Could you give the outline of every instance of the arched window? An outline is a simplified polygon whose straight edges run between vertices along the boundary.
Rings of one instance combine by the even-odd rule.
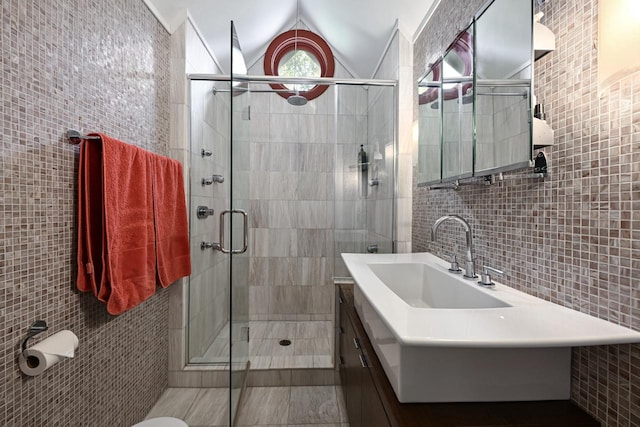
[[[308,30],[290,30],[279,35],[273,40],[267,49],[264,62],[264,71],[265,75],[314,78],[321,77],[334,77],[335,61],[330,47],[322,37]],[[291,93],[283,92],[277,93],[285,99],[293,95],[296,90],[308,100],[315,99],[327,90],[328,86],[324,85],[270,84],[274,90],[291,90]]]

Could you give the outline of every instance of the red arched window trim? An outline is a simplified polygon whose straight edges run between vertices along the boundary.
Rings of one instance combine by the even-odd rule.
[[[288,53],[296,49],[305,51],[311,54],[318,60],[321,70],[321,77],[333,77],[335,70],[335,62],[331,49],[324,39],[318,35],[308,30],[291,30],[281,34],[274,39],[269,46],[265,54],[264,65],[264,71],[265,75],[278,76],[278,67],[283,57]],[[308,100],[315,99],[328,89],[328,85],[316,85],[311,90],[299,92]],[[288,90],[285,86],[281,84],[269,84],[275,90]],[[279,95],[286,99],[295,94],[278,92]]]

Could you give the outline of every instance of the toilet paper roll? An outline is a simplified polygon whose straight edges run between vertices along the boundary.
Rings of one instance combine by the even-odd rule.
[[[63,330],[26,349],[19,357],[19,365],[22,372],[29,376],[36,376],[41,374],[46,370],[60,361],[66,358],[73,358],[75,351],[78,347],[79,343],[77,336],[72,332],[67,330]]]

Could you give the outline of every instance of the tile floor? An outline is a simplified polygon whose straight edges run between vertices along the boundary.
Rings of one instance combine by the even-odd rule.
[[[298,387],[251,387],[246,389],[239,411],[236,426],[250,426],[329,427],[348,427],[341,386],[300,386]],[[228,389],[220,388],[168,388],[149,413],[147,418],[169,416],[182,419],[191,427],[227,426],[228,413],[227,409]]]
[[[331,321],[299,321],[295,322],[279,321],[251,321],[250,326],[250,347],[249,347],[252,370],[266,369],[309,368],[331,368],[333,364],[333,328]],[[283,346],[278,343],[283,339],[291,340],[291,345]]]
[[[273,369],[328,368],[333,367],[333,326],[331,321],[250,321],[250,331],[249,352],[252,370]],[[191,363],[228,362],[229,346],[229,329],[227,325],[220,333],[206,353],[201,358],[192,358]],[[289,346],[280,346],[279,341],[286,338],[292,342]]]

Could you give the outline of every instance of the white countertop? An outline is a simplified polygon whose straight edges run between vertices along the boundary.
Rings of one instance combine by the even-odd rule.
[[[484,292],[507,303],[512,307],[469,309],[448,309],[416,308],[407,304],[384,284],[368,267],[367,263],[423,263],[439,269],[448,270],[448,263],[429,253],[414,253],[410,254],[341,254],[357,286],[398,340],[405,345],[479,348],[567,347],[632,343],[640,342],[640,332],[546,301],[497,283],[494,289],[480,288]],[[456,280],[465,280],[453,274]],[[472,281],[471,286],[478,286]]]

